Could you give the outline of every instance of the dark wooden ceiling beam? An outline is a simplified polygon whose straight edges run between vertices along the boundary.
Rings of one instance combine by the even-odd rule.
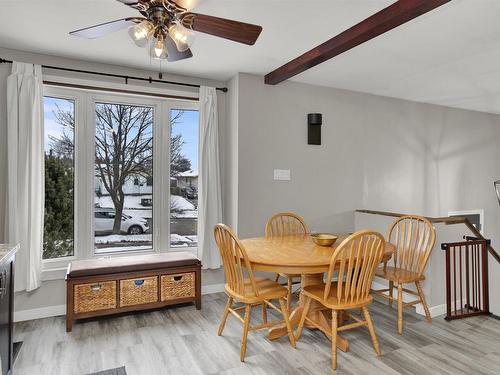
[[[375,14],[371,16],[322,44],[316,47],[266,75],[265,80],[265,84],[275,85],[307,70],[330,59],[370,40],[380,35],[451,1],[452,0],[399,0]]]

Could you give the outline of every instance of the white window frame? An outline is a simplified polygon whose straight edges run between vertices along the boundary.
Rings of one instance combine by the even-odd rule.
[[[195,110],[199,111],[199,102],[173,99],[161,99],[146,96],[89,91],[78,89],[54,87],[45,85],[43,95],[61,99],[74,100],[75,104],[75,149],[74,158],[75,174],[74,211],[75,215],[74,224],[74,255],[68,257],[48,259],[43,260],[42,280],[50,280],[63,278],[68,264],[73,260],[109,257],[131,256],[151,253],[183,251],[189,251],[197,255],[198,251],[197,247],[183,248],[170,248],[170,147],[171,127],[164,124],[170,124],[171,111],[176,109]],[[153,226],[152,230],[153,244],[152,249],[127,251],[105,254],[94,254],[94,229],[95,149],[95,104],[103,102],[153,107],[154,113],[153,138],[153,174],[154,178],[153,189]]]

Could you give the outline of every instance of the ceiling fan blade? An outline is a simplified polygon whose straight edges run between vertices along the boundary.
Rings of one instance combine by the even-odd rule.
[[[167,59],[169,62],[173,62],[189,58],[191,58],[193,55],[190,49],[187,50],[183,52],[178,51],[178,50],[174,42],[171,38],[171,37],[167,35],[165,42],[167,49]]]
[[[146,12],[148,0],[116,0],[123,4],[128,6],[139,11],[143,16],[148,17],[148,13]]]
[[[262,30],[261,26],[241,22],[207,15],[189,12],[181,15],[181,20],[183,25],[194,30],[245,44],[254,45]]]
[[[137,17],[128,18],[112,21],[73,31],[68,34],[72,35],[90,39],[101,37],[114,32],[120,30],[130,27],[143,20],[143,18]]]
[[[137,0],[116,0],[126,5],[132,6],[137,4],[140,2]]]

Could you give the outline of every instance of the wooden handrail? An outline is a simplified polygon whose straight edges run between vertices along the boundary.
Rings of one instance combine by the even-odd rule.
[[[471,232],[478,238],[486,239],[480,232],[467,218],[459,216],[454,216],[452,217],[436,217],[438,218],[426,217],[426,218],[433,223],[443,223],[447,225],[462,224],[466,225]],[[362,209],[358,209],[354,212],[377,215],[395,217],[399,217],[406,216],[406,214],[382,211],[370,210]],[[500,256],[494,248],[488,243],[488,251],[495,259],[500,265]]]

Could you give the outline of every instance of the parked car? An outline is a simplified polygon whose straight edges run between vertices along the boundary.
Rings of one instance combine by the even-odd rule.
[[[116,215],[114,209],[108,209],[96,208],[94,214],[95,232],[111,232],[113,229],[114,221]],[[134,217],[128,215],[122,214],[121,227],[121,231],[131,235],[137,235],[142,234],[148,231],[149,229],[148,223],[146,219]]]
[[[190,199],[198,199],[198,193],[196,188],[192,187],[187,187],[182,189],[181,188],[182,195],[187,198]]]

